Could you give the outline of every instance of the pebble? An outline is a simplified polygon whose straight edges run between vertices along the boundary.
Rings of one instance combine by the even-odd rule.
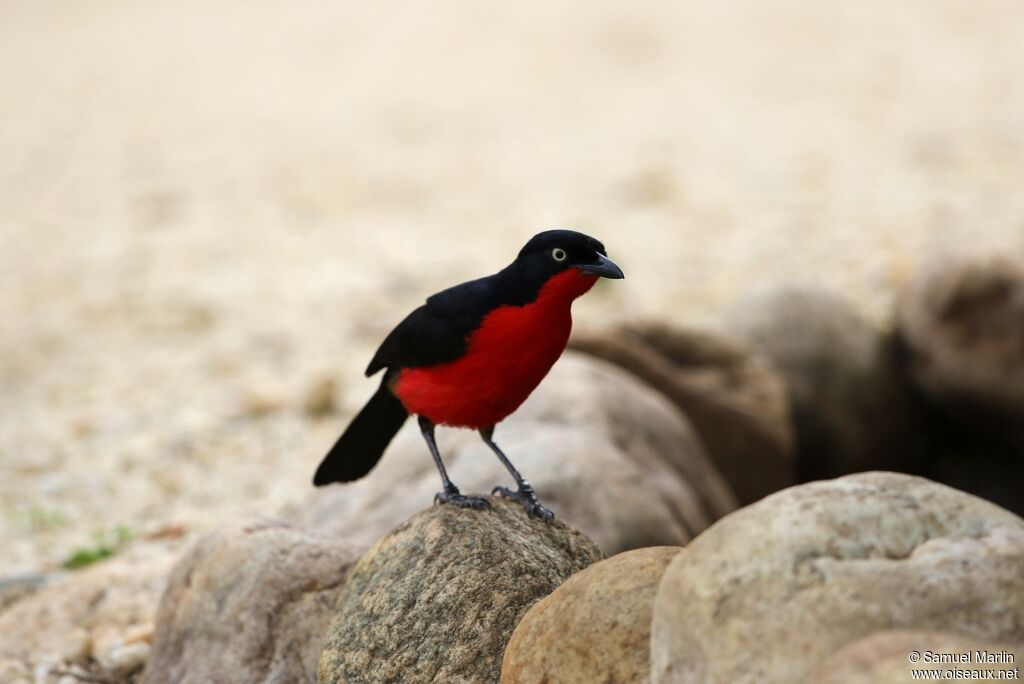
[[[140,669],[149,659],[151,651],[151,645],[142,640],[113,647],[100,661],[101,665],[112,672],[125,673]]]

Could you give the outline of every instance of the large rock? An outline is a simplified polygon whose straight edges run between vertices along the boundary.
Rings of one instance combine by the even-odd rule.
[[[132,666],[138,670],[148,653],[148,639],[151,634],[158,603],[174,556],[165,550],[152,547],[131,549],[116,557],[54,579],[31,594],[15,602],[0,613],[0,661],[17,662],[31,669],[66,668],[73,664],[89,663],[97,673],[106,676],[125,663],[119,657],[127,647],[143,657]]]
[[[938,670],[939,674],[935,679],[952,679],[944,672],[961,671],[960,680],[971,679],[971,672],[980,670],[1005,671],[1016,669],[1018,676],[995,675],[1005,680],[1019,679],[1020,668],[1024,658],[1024,644],[995,643],[966,637],[958,634],[908,630],[884,630],[848,644],[827,658],[804,680],[806,684],[901,684],[928,677],[919,675],[915,677],[912,670]]]
[[[318,658],[336,601],[360,553],[354,546],[316,536],[278,521],[262,520],[236,524],[206,535],[176,565],[160,605],[153,653],[143,679],[147,684],[229,682],[315,682]]]
[[[650,629],[653,601],[667,564],[683,549],[679,547],[650,547],[626,552],[595,564],[574,575],[551,594],[533,606],[516,628],[506,649],[502,669],[501,684],[532,684],[536,682],[557,682],[561,684],[628,684],[649,681],[650,659]]]
[[[601,552],[591,540],[557,520],[550,526],[526,513],[518,503],[492,497],[489,510],[460,509],[450,505],[433,506],[404,523],[373,546],[358,563],[341,598],[320,660],[319,679],[320,684],[374,682],[498,682],[503,651],[515,626],[532,604],[550,593],[570,576],[601,558]]]
[[[892,335],[884,334],[843,298],[811,286],[786,284],[759,291],[735,306],[725,318],[724,327],[770,358],[781,371],[785,379],[797,435],[797,468],[800,481],[820,479],[873,469],[916,470],[923,452],[916,408],[911,393],[903,381]]]
[[[899,335],[906,352],[910,375],[930,405],[939,409],[947,420],[951,420],[973,432],[979,442],[1011,445],[1024,460],[1024,265],[1003,257],[978,258],[938,261],[908,287],[900,299],[898,322]]]
[[[891,473],[868,473],[792,487],[729,515],[697,538],[668,566],[656,597],[652,629],[652,678],[654,682],[799,682],[822,659],[850,641],[884,628],[909,628],[956,632],[987,640],[1024,641],[1024,520],[988,502],[921,478]]]
[[[784,380],[768,360],[738,343],[718,334],[677,328],[657,323],[632,323],[575,337],[573,347],[624,367],[668,396],[692,423],[715,466],[729,484],[742,506],[796,482],[794,437]]]
[[[663,396],[628,373],[605,362],[585,355],[566,353],[539,388],[512,417],[498,427],[495,439],[535,488],[542,502],[559,517],[594,539],[608,554],[649,545],[682,545],[721,516],[735,508],[735,500],[721,476],[715,471],[688,422]],[[332,536],[369,544],[431,502],[441,483],[415,421],[409,421],[373,472],[359,482],[319,489],[289,516],[300,524]],[[511,477],[474,431],[438,429],[438,441],[450,475],[464,493],[489,493],[496,484],[511,485]]]

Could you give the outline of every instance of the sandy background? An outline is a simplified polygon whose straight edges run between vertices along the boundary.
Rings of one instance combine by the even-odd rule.
[[[576,307],[581,322],[624,310],[699,322],[751,288],[784,277],[808,278],[848,293],[883,323],[894,291],[925,260],[950,248],[1024,250],[1024,4],[1016,0],[871,2],[591,3],[392,2],[4,1],[0,5],[0,547],[0,575],[54,566],[98,532],[126,525],[142,535],[180,524],[189,532],[244,513],[273,511],[306,493],[316,462],[373,385],[359,376],[375,344],[400,317],[436,288],[501,268],[539,228],[574,225],[604,240],[628,280],[603,286]],[[322,415],[304,406],[322,392],[337,397],[338,409]]]

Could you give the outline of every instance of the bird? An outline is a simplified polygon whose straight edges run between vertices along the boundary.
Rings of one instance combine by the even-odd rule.
[[[518,488],[496,487],[490,493],[518,501],[529,514],[550,523],[555,515],[540,503],[533,488],[493,440],[495,426],[515,411],[541,382],[566,348],[572,325],[571,305],[601,278],[620,279],[625,277],[598,240],[575,230],[559,229],[542,231],[529,240],[510,264],[492,275],[465,282],[436,293],[402,320],[384,339],[366,369],[367,378],[384,371],[376,391],[348,425],[318,466],[313,481],[315,486],[358,480],[370,472],[409,416],[414,415],[441,478],[442,487],[434,502],[479,510],[490,506],[486,498],[463,494],[449,477],[435,440],[435,426],[474,429],[509,472]]]

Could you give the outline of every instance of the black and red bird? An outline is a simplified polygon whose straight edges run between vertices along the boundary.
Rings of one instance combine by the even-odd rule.
[[[435,294],[405,318],[384,340],[365,371],[368,377],[386,368],[377,391],[359,412],[322,461],[314,477],[315,486],[356,480],[369,473],[410,414],[418,415],[419,426],[441,476],[443,488],[434,501],[479,509],[488,505],[484,498],[463,495],[449,478],[434,440],[435,425],[476,429],[517,482],[516,492],[497,486],[493,492],[519,500],[529,513],[550,521],[554,515],[540,504],[533,490],[492,439],[495,425],[515,411],[538,385],[566,347],[572,325],[571,302],[591,289],[599,277],[621,279],[624,273],[608,258],[602,242],[581,233],[568,230],[549,230],[532,237],[511,264],[495,274],[460,284]]]

